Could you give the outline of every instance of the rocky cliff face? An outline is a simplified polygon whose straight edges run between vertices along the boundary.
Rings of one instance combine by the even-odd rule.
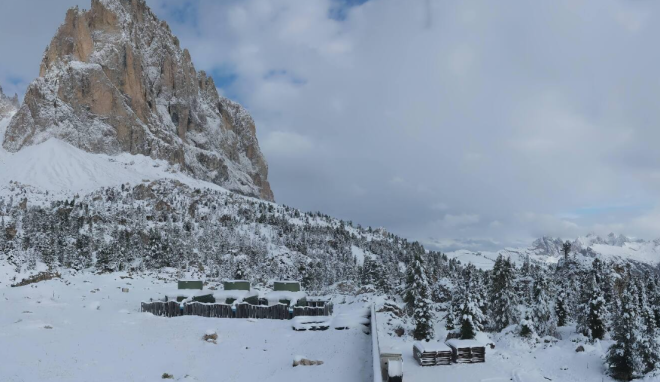
[[[12,97],[7,97],[3,92],[2,86],[0,89],[0,120],[4,119],[16,111],[19,107],[18,95],[15,95]],[[0,137],[1,139],[1,134]]]
[[[257,141],[254,121],[240,105],[218,95],[213,79],[201,71],[196,71],[188,51],[180,48],[178,39],[172,34],[167,24],[157,18],[142,0],[92,0],[91,10],[70,9],[44,55],[39,76],[29,87],[22,105],[8,127],[3,144],[8,151],[17,151],[27,145],[34,145],[55,137],[89,152],[111,154],[126,152],[163,159],[200,179],[212,182],[234,191],[268,200],[274,200],[267,178],[268,168]]]

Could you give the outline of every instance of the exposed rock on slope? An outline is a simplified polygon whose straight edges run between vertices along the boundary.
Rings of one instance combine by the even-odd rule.
[[[214,82],[202,71],[196,71],[187,50],[182,50],[166,23],[159,20],[142,0],[92,0],[91,10],[70,9],[43,57],[39,77],[29,86],[23,103],[7,129],[2,147],[14,152],[26,146],[38,144],[54,136],[91,153],[117,154],[123,152],[145,155],[165,160],[197,178],[215,183],[236,192],[269,200],[274,200],[267,178],[268,168],[257,142],[254,121],[240,105],[218,95]]]
[[[16,111],[19,107],[18,95],[14,95],[14,97],[7,97],[3,92],[2,86],[0,89],[0,120],[4,119]]]

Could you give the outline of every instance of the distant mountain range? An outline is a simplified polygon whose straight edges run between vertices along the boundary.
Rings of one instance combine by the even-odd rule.
[[[571,256],[582,262],[591,262],[593,258],[598,257],[604,260],[637,262],[655,266],[660,262],[660,239],[649,241],[631,238],[624,235],[611,233],[605,237],[591,233],[571,241]],[[464,263],[471,262],[483,269],[490,269],[497,257],[501,254],[509,257],[520,265],[528,255],[532,261],[548,264],[556,263],[564,256],[563,247],[564,239],[544,236],[534,241],[529,247],[517,248],[507,248],[497,251],[481,251],[459,250],[446,253],[448,257],[457,259]]]

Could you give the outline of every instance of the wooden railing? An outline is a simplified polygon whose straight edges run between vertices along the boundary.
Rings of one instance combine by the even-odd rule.
[[[373,382],[383,382],[383,377],[381,369],[381,365],[380,348],[378,338],[376,316],[375,303],[373,303],[371,309],[371,320],[370,324],[371,328],[372,344],[372,351],[373,373]]]

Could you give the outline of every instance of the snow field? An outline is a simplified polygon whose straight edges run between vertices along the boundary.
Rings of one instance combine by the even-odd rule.
[[[0,334],[0,358],[4,360],[0,372],[0,381],[161,381],[163,373],[172,374],[175,380],[196,381],[264,381],[268,382],[301,381],[362,381],[371,379],[371,338],[360,329],[294,332],[290,320],[264,320],[220,319],[189,316],[166,318],[138,312],[140,302],[173,285],[150,277],[121,280],[120,273],[102,275],[81,274],[63,276],[64,280],[53,280],[17,288],[1,287]],[[292,367],[293,359],[299,353],[310,359],[323,361],[324,365]],[[217,344],[203,341],[202,336],[212,332],[218,333]],[[351,310],[359,307],[355,305],[340,308],[340,314],[351,315]],[[129,293],[122,293],[120,288],[130,288]]]

